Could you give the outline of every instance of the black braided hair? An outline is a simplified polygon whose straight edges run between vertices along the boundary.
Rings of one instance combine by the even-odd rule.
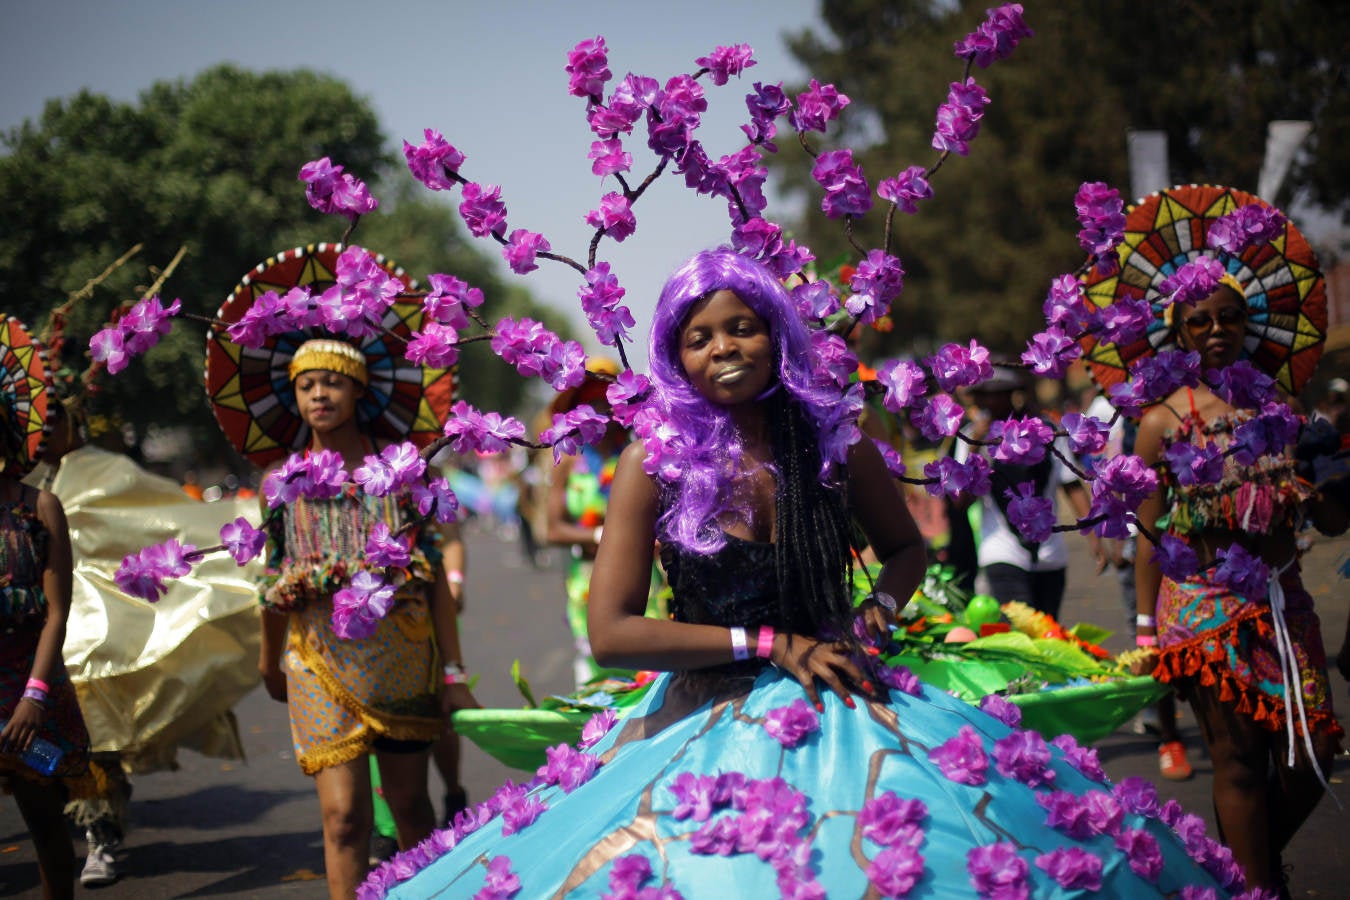
[[[784,622],[801,623],[811,636],[830,635],[855,644],[851,627],[853,612],[851,593],[851,516],[847,500],[847,472],[840,467],[837,482],[826,484],[821,481],[821,457],[816,433],[787,391],[779,390],[767,401],[774,462],[778,468],[775,492],[777,540],[774,547],[780,611]]]

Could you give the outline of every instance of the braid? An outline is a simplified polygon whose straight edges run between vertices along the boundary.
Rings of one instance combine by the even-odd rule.
[[[814,635],[829,633],[851,641],[852,608],[850,582],[851,518],[843,488],[821,482],[821,457],[813,429],[786,391],[781,391],[769,400],[769,418],[778,475],[775,493],[777,534],[775,561],[781,613],[785,622],[804,622]]]

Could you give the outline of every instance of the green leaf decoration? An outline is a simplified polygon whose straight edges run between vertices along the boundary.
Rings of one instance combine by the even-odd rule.
[[[511,677],[518,690],[526,702],[527,708],[535,709],[539,706],[533,694],[529,684],[521,672],[521,664],[519,658],[513,661],[511,669]]]

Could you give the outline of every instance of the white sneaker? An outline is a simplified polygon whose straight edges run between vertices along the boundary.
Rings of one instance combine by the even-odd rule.
[[[118,877],[115,867],[115,859],[107,845],[90,842],[89,847],[89,852],[80,876],[80,883],[87,887],[108,885],[117,881]]]

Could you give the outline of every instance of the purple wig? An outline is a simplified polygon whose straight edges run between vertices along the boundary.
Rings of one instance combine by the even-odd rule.
[[[670,276],[658,299],[649,340],[649,359],[653,389],[650,402],[661,424],[661,434],[646,433],[649,471],[668,485],[670,499],[660,520],[664,538],[703,553],[712,552],[725,543],[720,529],[707,527],[732,508],[727,501],[743,448],[728,411],[707,400],[692,386],[680,361],[681,330],[695,304],[719,290],[730,290],[767,324],[775,349],[777,385],[794,401],[818,437],[827,423],[837,422],[842,390],[830,376],[820,373],[810,333],[785,288],[764,264],[725,248],[697,253]]]

